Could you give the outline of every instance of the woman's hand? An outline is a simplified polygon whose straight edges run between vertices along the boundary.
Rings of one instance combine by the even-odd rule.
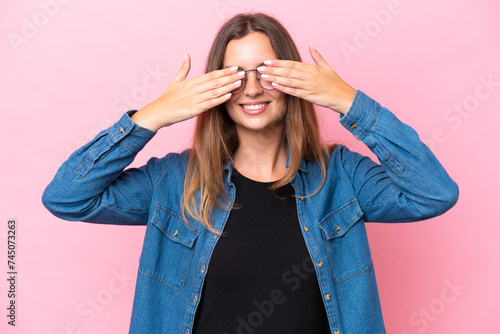
[[[309,50],[311,55],[317,66],[300,62],[285,60],[270,60],[265,62],[265,66],[259,67],[258,70],[262,75],[262,79],[272,82],[273,86],[277,89],[287,94],[299,97],[320,106],[328,108],[340,113],[345,114],[349,110],[355,96],[356,90],[343,81],[335,71],[331,68],[314,47],[310,43]]]
[[[186,54],[184,62],[180,70],[171,82],[165,91],[159,98],[138,111],[131,117],[134,122],[143,127],[156,131],[161,128],[189,119],[198,115],[209,109],[227,101],[231,96],[230,92],[242,84],[240,79],[244,76],[244,72],[237,72],[237,67],[228,68],[211,72],[188,80],[186,78],[190,70],[190,56]]]

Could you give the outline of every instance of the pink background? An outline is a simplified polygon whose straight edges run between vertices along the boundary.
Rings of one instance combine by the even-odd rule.
[[[433,333],[500,333],[500,264],[498,200],[500,158],[495,136],[500,104],[500,7],[496,0],[432,1],[390,0],[320,1],[220,0],[198,1],[110,1],[27,0],[0,2],[0,104],[2,108],[0,228],[0,264],[2,277],[7,276],[7,220],[17,219],[17,327],[6,326],[7,286],[5,278],[0,278],[0,332],[25,334],[126,333],[129,326],[136,272],[145,228],[96,225],[66,222],[53,217],[40,203],[42,191],[52,178],[58,166],[73,151],[119,118],[125,110],[140,108],[160,95],[180,67],[185,51],[194,59],[190,77],[201,74],[209,47],[221,22],[238,12],[250,10],[267,12],[278,17],[292,34],[306,62],[311,62],[306,46],[312,41],[328,62],[347,82],[371,96],[415,128],[460,185],[460,201],[451,211],[440,217],[422,223],[393,225],[369,224],[368,230],[388,333],[404,334]],[[133,165],[141,165],[150,157],[181,150],[191,143],[192,120],[161,131],[139,155]],[[326,110],[319,110],[324,136],[330,141],[339,141],[365,154],[371,154],[338,124],[338,116]]]

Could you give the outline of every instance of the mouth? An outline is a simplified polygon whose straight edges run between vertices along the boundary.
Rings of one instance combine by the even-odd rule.
[[[266,102],[262,103],[252,103],[240,104],[241,109],[246,113],[250,115],[257,115],[265,111],[270,103],[271,102]]]

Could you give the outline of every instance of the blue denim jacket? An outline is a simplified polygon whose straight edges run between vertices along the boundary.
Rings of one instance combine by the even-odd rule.
[[[296,193],[298,216],[304,239],[315,268],[332,334],[385,333],[374,270],[364,222],[406,222],[423,220],[442,214],[453,206],[458,198],[458,188],[429,149],[422,143],[413,129],[399,121],[391,112],[358,90],[349,113],[340,117],[341,123],[358,139],[365,143],[378,158],[381,165],[340,145],[335,148],[329,158],[325,185],[313,197],[323,177],[317,163],[303,160],[292,184]],[[124,115],[118,122],[71,155],[61,167],[43,194],[43,203],[55,216],[68,220],[110,224],[147,225],[140,261],[130,329],[130,333],[190,333],[213,249],[221,236],[207,231],[200,222],[192,220],[188,226],[183,223],[180,205],[189,152],[171,153],[162,158],[151,158],[144,167],[125,169],[155,133],[136,125],[129,117],[133,111]],[[224,183],[228,198],[234,201],[235,187],[231,181],[232,164],[230,160],[224,167]],[[230,210],[215,208],[212,222],[216,230],[223,231]]]

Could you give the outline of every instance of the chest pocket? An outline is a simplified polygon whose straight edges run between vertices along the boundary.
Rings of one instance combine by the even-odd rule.
[[[157,205],[151,223],[148,227],[145,238],[139,265],[139,270],[143,274],[166,284],[177,290],[183,287],[187,276],[192,259],[195,242],[199,234],[199,232],[187,226],[183,223],[182,218],[170,211]]]
[[[333,279],[338,283],[342,283],[347,280],[366,271],[372,263],[370,251],[364,223],[362,219],[362,212],[357,200],[351,200],[333,211],[320,221],[319,226],[323,233],[325,246],[332,270]]]

